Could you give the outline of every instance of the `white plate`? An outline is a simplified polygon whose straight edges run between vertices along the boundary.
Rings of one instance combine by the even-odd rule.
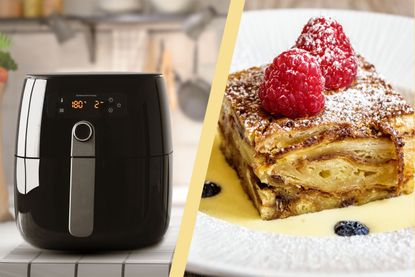
[[[299,237],[254,231],[199,213],[187,264],[187,270],[203,274],[233,276],[356,276],[410,276],[414,276],[414,229],[407,229],[394,232],[347,238],[337,237]],[[378,71],[394,85],[407,91],[413,91],[414,59],[413,53],[414,43],[414,22],[412,18],[362,12],[331,10],[268,10],[262,11],[247,12],[243,15],[230,71],[235,71],[258,65],[269,63],[274,57],[294,44],[304,25],[310,17],[318,15],[330,15],[341,22],[356,51],[365,56],[368,61],[375,64]]]

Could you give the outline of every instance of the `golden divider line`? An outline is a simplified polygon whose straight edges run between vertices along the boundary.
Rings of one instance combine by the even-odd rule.
[[[201,134],[194,166],[181,225],[170,272],[170,277],[182,277],[184,273],[195,224],[197,212],[199,208],[203,184],[205,179],[215,135],[226,84],[232,59],[234,47],[238,33],[240,21],[244,6],[244,0],[231,0],[223,34],[210,94]]]

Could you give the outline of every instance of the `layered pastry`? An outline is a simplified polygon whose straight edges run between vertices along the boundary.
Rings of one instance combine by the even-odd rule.
[[[414,149],[415,136],[414,111],[405,101],[401,95],[390,86],[362,56],[357,56],[357,74],[351,85],[346,88],[338,90],[324,89],[324,109],[317,115],[295,118],[274,115],[266,111],[258,95],[267,66],[250,68],[230,75],[227,85],[219,122],[219,128],[222,139],[221,149],[230,165],[237,171],[241,184],[259,212],[262,219],[268,220],[352,205],[360,205],[373,201],[411,193],[414,185],[413,181],[415,160]]]

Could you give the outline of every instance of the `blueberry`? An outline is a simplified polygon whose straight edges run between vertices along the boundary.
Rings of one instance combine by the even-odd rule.
[[[210,181],[206,181],[204,184],[202,195],[202,199],[203,198],[211,197],[216,195],[221,191],[221,187],[215,183]]]
[[[340,221],[336,223],[334,227],[334,231],[337,235],[342,236],[350,236],[361,235],[365,235],[369,234],[369,228],[364,224],[358,221]]]

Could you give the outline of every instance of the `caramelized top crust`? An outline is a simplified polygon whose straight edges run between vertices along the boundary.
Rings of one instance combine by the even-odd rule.
[[[248,143],[255,147],[257,152],[278,154],[298,143],[312,137],[316,138],[321,134],[328,131],[333,132],[336,128],[343,136],[352,137],[368,137],[391,136],[398,138],[402,128],[408,134],[406,123],[398,119],[405,115],[414,115],[414,110],[405,101],[401,95],[393,90],[391,86],[382,79],[375,70],[374,66],[366,61],[362,56],[358,56],[359,66],[357,79],[351,87],[340,91],[325,91],[325,107],[319,115],[305,118],[291,119],[283,117],[279,118],[271,115],[264,110],[257,95],[258,90],[263,78],[265,66],[261,67],[253,67],[230,75],[226,89],[224,108],[232,110],[231,114],[235,116],[241,132]],[[394,130],[395,134],[391,134],[390,128]]]
[[[361,137],[372,136],[377,134],[373,129],[394,117],[415,113],[413,109],[405,101],[401,95],[392,89],[376,72],[374,66],[365,61],[363,57],[359,56],[359,67],[357,79],[353,85],[347,89],[340,91],[325,91],[325,108],[319,115],[305,118],[291,119],[282,117],[278,118],[271,115],[264,110],[257,95],[258,89],[262,81],[265,67],[253,67],[230,75],[228,81],[225,94],[226,99],[230,102],[231,108],[238,118],[251,143],[259,142],[264,137],[280,131],[288,132],[316,126],[339,124],[349,127],[354,135]]]

